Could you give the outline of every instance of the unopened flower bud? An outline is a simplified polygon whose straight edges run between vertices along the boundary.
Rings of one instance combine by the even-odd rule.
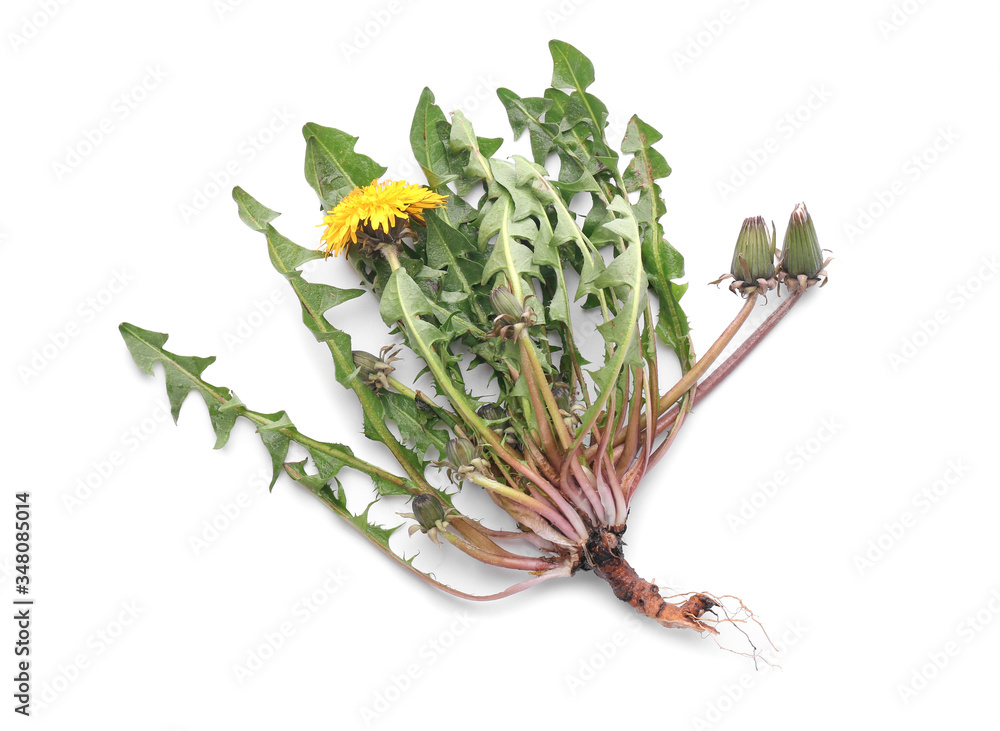
[[[755,291],[763,294],[777,286],[775,266],[775,246],[774,227],[769,231],[764,219],[760,216],[745,219],[738,237],[729,273],[711,283],[718,284],[729,277],[733,279],[729,289],[745,295]]]
[[[413,498],[412,503],[413,515],[423,529],[428,531],[436,527],[439,521],[444,521],[445,517],[445,512],[439,501],[431,495],[427,494],[419,494]]]
[[[558,384],[552,386],[551,391],[558,407],[564,411],[569,412],[570,408],[571,389],[567,386]]]
[[[731,267],[731,273],[734,278],[749,283],[762,279],[767,280],[774,276],[775,268],[774,263],[775,245],[773,232],[769,232],[766,223],[761,216],[745,219],[738,238]]]
[[[390,366],[374,355],[365,351],[355,350],[352,353],[354,364],[359,370],[358,377],[366,384],[378,391],[378,388],[386,385],[386,373],[392,370]]]
[[[389,387],[388,375],[396,370],[391,364],[402,359],[397,357],[400,348],[391,346],[384,346],[377,357],[365,351],[357,350],[352,351],[352,355],[355,366],[359,369],[358,374],[359,378],[376,392],[380,389]]]
[[[821,287],[826,281],[825,265],[831,260],[824,261],[813,222],[804,203],[799,203],[792,212],[784,239],[782,257],[780,267],[782,280],[790,290],[805,289],[822,280]]]
[[[463,437],[458,437],[450,439],[446,446],[446,454],[448,461],[458,468],[470,465],[476,456],[475,448],[469,440]]]
[[[477,410],[476,414],[488,422],[496,422],[508,420],[508,414],[497,402],[490,404],[485,404]]]
[[[491,305],[497,316],[503,316],[509,318],[513,322],[519,322],[523,316],[524,310],[523,306],[506,286],[498,286],[491,291],[490,296]]]

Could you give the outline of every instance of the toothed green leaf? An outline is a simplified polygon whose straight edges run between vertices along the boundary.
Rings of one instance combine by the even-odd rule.
[[[553,147],[559,134],[559,125],[543,123],[542,117],[551,103],[549,100],[539,97],[523,99],[509,89],[501,88],[497,90],[498,97],[505,107],[515,140],[528,128],[533,157],[538,164],[544,164],[549,152]]]
[[[413,441],[416,454],[426,456],[428,450],[432,444],[437,450],[439,459],[444,459],[445,447],[450,437],[447,432],[432,428],[432,422],[437,422],[437,417],[432,414],[419,410],[412,399],[397,393],[386,393],[381,396],[387,408],[387,417],[396,423],[401,437],[408,442]]]
[[[656,332],[676,353],[685,372],[693,363],[694,355],[688,338],[689,328],[687,317],[678,302],[686,287],[680,288],[673,280],[684,276],[684,260],[680,253],[664,238],[660,220],[665,211],[660,189],[655,181],[669,175],[671,170],[665,159],[651,146],[662,138],[659,132],[635,115],[630,120],[621,146],[622,152],[633,154],[633,158],[625,172],[624,179],[628,192],[641,192],[635,210],[642,223],[642,259],[651,283],[659,298],[659,311]]]
[[[557,40],[553,40],[548,43],[554,66],[552,80],[552,86],[561,89],[576,89],[582,91],[591,85],[595,79],[594,67],[591,61],[575,47],[565,42]]]
[[[167,393],[173,419],[177,421],[182,403],[192,389],[198,390],[204,398],[217,439],[215,449],[221,448],[227,442],[237,415],[234,411],[223,409],[226,402],[234,398],[228,389],[219,390],[223,398],[214,398],[200,387],[202,371],[216,360],[214,356],[206,358],[178,356],[163,349],[169,335],[143,329],[128,323],[121,323],[119,330],[136,364],[147,374],[153,375],[153,365],[159,361],[164,369]]]
[[[427,239],[426,246],[427,258],[429,266],[445,270],[442,284],[446,290],[463,293],[472,296],[475,314],[481,324],[485,324],[487,317],[478,300],[473,295],[482,276],[483,260],[472,239],[462,231],[451,226],[439,211],[430,210],[425,213]]]
[[[511,197],[504,188],[480,228],[480,237],[497,235],[491,254],[484,267],[481,284],[485,285],[499,272],[504,272],[516,298],[522,301],[525,294],[522,282],[525,277],[539,276],[540,272],[533,261],[532,251],[517,239],[521,238],[532,240],[537,234],[537,225],[529,218],[524,218],[519,221],[514,220],[515,207]]]
[[[264,231],[267,224],[281,214],[262,205],[244,191],[241,187],[237,186],[232,190],[232,197],[237,204],[240,218],[252,229],[259,232]]]
[[[381,177],[387,169],[368,157],[353,150],[358,139],[339,130],[307,122],[302,130],[306,143],[305,177],[320,199],[324,208],[331,209],[355,188],[369,185],[372,181]]]
[[[405,270],[397,269],[391,276],[380,302],[380,313],[384,322],[392,328],[398,322],[402,322],[410,338],[417,337],[431,347],[436,342],[449,339],[444,332],[420,317],[432,314],[434,309],[426,296]]]
[[[424,173],[431,188],[437,189],[458,177],[454,169],[455,165],[450,149],[449,142],[451,127],[439,106],[434,103],[434,95],[429,88],[425,87],[422,92],[415,111],[410,130],[410,142],[414,156]]]
[[[452,114],[450,138],[450,147],[453,152],[462,156],[465,161],[461,183],[458,187],[459,194],[464,195],[479,180],[491,181],[490,158],[501,146],[502,138],[482,138],[476,136],[471,123],[459,109]]]
[[[272,472],[272,488],[291,441],[295,441],[306,448],[325,476],[333,476],[344,465],[368,474],[375,479],[401,486],[407,484],[404,480],[355,457],[350,449],[342,445],[318,442],[300,434],[284,411],[268,414],[252,411],[226,387],[213,386],[203,379],[200,374],[215,358],[196,358],[178,355],[163,348],[169,335],[143,329],[128,323],[121,323],[119,330],[137,365],[146,373],[152,375],[154,363],[161,362],[166,377],[168,394],[188,393],[194,389],[203,396],[217,437],[216,448],[221,448],[226,442],[237,417],[243,417],[253,423],[272,460],[272,467],[277,464],[278,472]],[[183,397],[177,403],[178,411]]]
[[[261,414],[261,416],[269,420],[269,423],[258,425],[257,430],[265,447],[271,456],[272,466],[272,476],[270,487],[274,485],[281,472],[283,464],[287,455],[290,442],[290,438],[284,430],[294,429],[294,425],[283,410],[272,414]]]

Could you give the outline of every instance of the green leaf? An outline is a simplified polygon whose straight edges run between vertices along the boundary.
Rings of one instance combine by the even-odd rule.
[[[300,303],[303,309],[303,321],[317,339],[325,342],[328,338],[329,331],[318,331],[312,328],[312,324],[327,311],[345,302],[356,298],[364,294],[364,290],[358,289],[343,289],[327,284],[309,282],[303,279],[300,273],[296,272],[288,278],[296,280],[296,290],[300,296]]]
[[[270,257],[275,268],[282,268],[284,273],[292,272],[307,262],[324,256],[323,252],[299,246],[279,233],[271,224],[266,224],[264,231],[267,237]]]
[[[592,84],[595,79],[594,67],[591,61],[575,47],[565,42],[557,40],[553,40],[548,43],[554,66],[552,80],[552,86],[559,89],[576,89],[582,91]]]
[[[480,230],[480,236],[498,234],[491,254],[484,267],[481,285],[486,285],[497,272],[504,272],[515,296],[520,302],[525,296],[522,279],[541,275],[533,260],[532,252],[528,247],[516,240],[515,236],[533,239],[537,233],[537,227],[528,217],[519,222],[513,221],[515,208],[512,199],[507,193],[503,191],[490,211]]]
[[[505,161],[493,160],[491,167],[496,182],[490,189],[491,197],[498,196],[501,187],[510,197],[514,205],[514,210],[510,216],[510,223],[520,222],[530,217],[539,218],[545,215],[544,207],[540,204],[537,197],[528,190],[523,189],[515,165]],[[524,164],[531,164],[523,158],[515,156],[515,164],[520,160]],[[534,231],[534,228],[528,230]]]
[[[434,96],[430,89],[425,87],[422,92],[415,111],[410,130],[410,141],[414,156],[421,167],[431,188],[439,188],[457,177],[453,170],[453,163],[449,145],[451,126],[439,106],[434,103]]]
[[[623,285],[633,286],[636,281],[641,279],[639,272],[641,271],[640,250],[637,243],[626,248],[624,252],[613,259],[610,265],[594,281],[595,286],[603,288],[617,287]]]
[[[475,135],[472,125],[461,110],[456,110],[452,115],[450,146],[453,152],[460,154],[467,160],[462,173],[462,184],[458,189],[460,194],[466,193],[477,180],[483,180],[488,183],[492,181],[493,177],[490,167],[490,158],[500,147],[503,139],[497,138],[480,138]]]
[[[675,351],[683,369],[685,373],[694,363],[695,358],[689,336],[690,329],[687,317],[679,305],[679,301],[689,285],[670,282],[663,293],[659,294],[660,304],[657,324],[655,330],[660,339]]]
[[[563,109],[565,117],[563,124],[577,141],[578,158],[586,159],[592,157],[609,169],[617,170],[617,155],[607,144],[604,133],[607,122],[608,110],[600,100],[585,90],[595,81],[594,68],[590,60],[576,48],[565,42],[553,40],[549,45],[553,61],[553,73],[552,86],[558,89],[573,89]],[[581,121],[590,129],[589,133],[580,133],[579,128]],[[588,135],[594,140],[589,151],[585,141]],[[596,172],[596,168],[590,167],[590,172]]]
[[[388,392],[380,395],[387,407],[387,416],[395,422],[399,430],[400,436],[407,441],[413,441],[417,454],[425,457],[431,444],[438,450],[439,458],[443,459],[446,445],[450,437],[446,432],[432,428],[432,423],[438,421],[437,416],[418,409],[414,400],[398,393]]]
[[[153,365],[159,361],[164,369],[167,393],[173,419],[177,422],[182,404],[191,390],[195,389],[203,395],[217,439],[215,448],[221,448],[227,442],[237,414],[230,410],[222,410],[223,405],[233,397],[227,389],[221,390],[222,398],[214,398],[200,388],[202,371],[215,361],[215,356],[207,357],[179,356],[168,352],[163,347],[168,338],[167,334],[142,329],[128,323],[121,323],[119,330],[136,364],[147,374],[153,375]]]
[[[336,129],[321,126],[314,123],[307,123],[303,128],[303,135],[306,141],[305,177],[316,192],[325,208],[330,209],[355,188],[365,186],[382,176],[387,168],[378,164],[368,157],[354,151],[358,138]]]
[[[319,476],[325,480],[333,479],[343,467],[351,465],[346,461],[346,457],[354,457],[353,451],[348,446],[323,442],[318,445],[327,449],[313,448],[309,449],[310,455],[318,471]],[[384,479],[376,475],[373,475],[373,479]]]
[[[607,208],[609,213],[619,213],[619,218],[609,218],[601,227],[615,238],[621,238],[628,242],[639,245],[640,241],[640,235],[639,226],[632,208],[625,199],[617,195]]]
[[[167,390],[175,420],[184,399],[192,389],[203,395],[217,438],[215,448],[221,448],[226,442],[237,417],[244,417],[254,424],[261,439],[271,456],[272,466],[277,465],[280,472],[281,461],[286,457],[289,443],[293,441],[305,447],[324,475],[331,478],[344,465],[370,475],[374,479],[405,489],[408,482],[356,457],[350,449],[341,445],[318,442],[299,433],[284,411],[268,414],[251,411],[228,388],[211,385],[201,377],[201,373],[215,359],[181,356],[166,350],[164,346],[168,338],[166,334],[142,329],[128,323],[121,323],[119,330],[137,365],[145,372],[152,375],[154,363],[159,362],[163,366],[167,384]],[[272,472],[272,487],[279,473]]]
[[[267,224],[279,216],[280,214],[264,206],[258,202],[237,185],[232,192],[232,197],[237,204],[240,218],[252,229],[259,232],[264,231]]]
[[[497,92],[498,97],[505,107],[514,135],[514,140],[518,139],[526,128],[528,129],[533,158],[539,164],[544,164],[549,152],[554,145],[554,140],[559,136],[559,127],[555,124],[548,124],[542,121],[542,117],[551,104],[549,100],[539,97],[523,99],[509,89],[499,88]]]
[[[385,323],[391,327],[395,326],[397,322],[402,322],[410,339],[418,339],[430,347],[436,342],[448,339],[446,334],[419,316],[432,314],[434,309],[424,293],[405,270],[401,268],[394,271],[383,294],[380,304],[380,313]]]
[[[264,445],[271,457],[272,463],[272,477],[270,485],[272,488],[280,474],[289,448],[290,438],[286,431],[295,427],[283,410],[272,414],[261,414],[270,422],[258,426],[257,430]]]
[[[474,242],[462,231],[450,225],[443,215],[437,210],[429,210],[425,213],[426,231],[426,249],[428,266],[446,270],[442,285],[448,290],[474,294],[475,290],[474,281],[477,285],[481,278],[483,262]],[[480,311],[479,316],[485,320],[485,315]]]
[[[336,492],[327,485],[331,479],[320,474],[307,474],[304,461],[284,464],[285,472],[296,482],[310,490],[338,515],[388,555],[412,570],[408,563],[393,553],[389,547],[389,539],[400,526],[389,528],[368,521],[368,513],[374,502],[370,503],[361,514],[355,515],[348,509],[346,495],[342,487],[338,486]]]
[[[413,495],[418,492],[414,483],[407,481],[401,486],[377,476],[373,476],[373,482],[376,492],[381,496],[400,496]]]
[[[651,146],[663,138],[659,132],[635,115],[630,119],[621,148],[623,152],[634,156],[623,176],[628,192],[640,191],[640,197],[634,211],[642,218],[642,259],[652,285],[660,300],[656,334],[676,352],[684,372],[693,364],[694,356],[688,336],[689,326],[687,318],[679,304],[679,300],[685,289],[671,280],[684,276],[684,261],[682,256],[664,237],[659,221],[665,211],[660,189],[655,180],[668,176],[671,171],[665,159]]]
[[[671,173],[671,169],[661,154],[651,146],[661,140],[662,136],[659,132],[641,120],[637,115],[633,115],[628,124],[621,148],[622,152],[635,155],[627,168],[624,177],[629,192],[646,188],[651,188],[655,180],[667,177]]]

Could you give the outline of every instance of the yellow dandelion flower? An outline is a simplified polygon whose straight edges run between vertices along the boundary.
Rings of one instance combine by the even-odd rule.
[[[422,186],[401,181],[382,181],[374,180],[370,185],[354,189],[337,204],[322,220],[326,228],[321,238],[325,256],[338,255],[352,243],[357,243],[359,230],[365,238],[371,237],[392,240],[390,232],[397,228],[397,219],[404,221],[412,219],[423,225],[423,210],[444,207],[446,198]]]

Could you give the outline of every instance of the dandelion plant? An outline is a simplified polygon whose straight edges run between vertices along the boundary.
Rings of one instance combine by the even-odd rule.
[[[120,329],[135,361],[149,375],[162,362],[173,418],[192,389],[203,396],[221,448],[238,417],[252,422],[273,462],[272,488],[283,470],[399,565],[439,589],[467,599],[488,600],[509,596],[544,581],[591,571],[607,582],[618,597],[664,626],[713,633],[726,616],[718,597],[696,592],[667,601],[654,584],[639,577],[622,554],[629,508],[647,473],[662,459],[698,404],[811,287],[827,280],[812,221],[802,203],[794,209],[780,254],[773,229],[761,217],[748,218],[740,231],[730,273],[732,291],[743,297],[735,317],[701,357],[696,354],[681,301],[685,292],[683,256],[665,239],[661,222],[665,209],[658,182],[672,171],[655,145],[662,135],[633,115],[618,146],[606,138],[608,111],[589,89],[595,78],[592,63],[564,41],[552,41],[553,83],[540,97],[521,97],[504,87],[497,91],[516,138],[528,132],[532,157],[494,158],[502,140],[478,137],[460,110],[446,116],[428,88],[420,96],[409,135],[427,185],[381,179],[387,169],[354,148],[359,138],[314,123],[305,124],[305,173],[325,212],[318,241],[303,248],[271,225],[278,215],[238,187],[232,194],[243,222],[264,237],[271,263],[301,303],[303,323],[332,357],[335,379],[361,402],[364,436],[383,445],[394,466],[379,466],[358,458],[348,446],[305,436],[285,412],[254,412],[228,388],[209,384],[202,374],[215,358],[179,356],[164,349],[168,336],[124,323]],[[404,525],[433,549],[463,551],[469,558],[512,572],[511,586],[493,595],[475,596],[437,580],[394,551],[389,539]],[[388,332],[378,355],[355,349],[336,312],[337,306],[359,296],[373,297]],[[388,528],[350,511],[338,475],[346,468],[371,477],[375,497],[399,501],[402,524]],[[783,303],[723,364],[710,369],[762,297],[777,289]],[[306,280],[300,267],[322,257],[326,266],[353,266],[364,287],[347,290]],[[496,516],[467,516],[455,503],[461,490],[485,490],[496,507]],[[598,320],[598,362],[583,358],[582,318]],[[424,388],[397,379],[400,359],[416,359]],[[304,447],[308,459],[287,462],[291,443]],[[667,360],[677,360],[680,377],[665,388],[665,374],[678,371]]]

